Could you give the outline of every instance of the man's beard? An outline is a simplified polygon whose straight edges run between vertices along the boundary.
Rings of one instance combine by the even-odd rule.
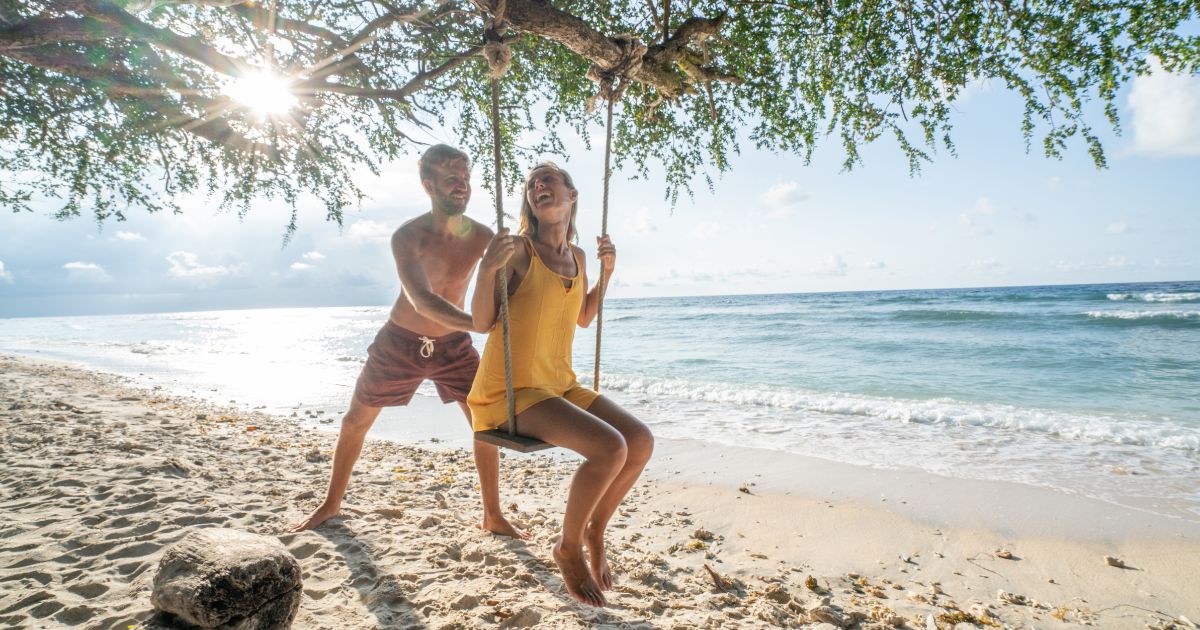
[[[460,203],[448,197],[439,198],[438,209],[439,213],[449,216],[456,216],[464,214],[469,198]]]

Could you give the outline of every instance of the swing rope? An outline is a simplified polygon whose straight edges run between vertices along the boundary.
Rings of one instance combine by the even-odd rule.
[[[490,68],[491,86],[491,119],[492,125],[496,221],[498,231],[504,229],[503,188],[501,163],[502,153],[500,118],[500,78],[507,70],[511,62],[511,50],[503,40],[505,0],[498,0],[495,16],[485,33],[486,42],[484,52]],[[500,295],[500,318],[502,326],[502,333],[508,425],[508,435],[517,436],[517,423],[513,388],[507,267],[502,267],[497,273],[498,288]]]
[[[508,295],[508,273],[506,265],[496,272],[500,295],[500,316],[502,324],[503,348],[508,424],[508,432],[510,436],[517,434],[515,407],[513,388]],[[503,192],[501,166],[501,140],[499,120],[499,78],[493,75],[491,82],[491,113],[493,121],[493,147],[495,196],[497,223],[497,231],[504,229]]]
[[[607,235],[609,196],[609,188],[611,169],[612,119],[615,98],[610,96],[607,102],[605,155],[603,185],[602,208],[602,220],[601,239]],[[603,319],[603,307],[606,290],[606,273],[603,261],[601,261],[598,278],[598,302],[596,320],[596,336],[594,354],[594,363],[593,386],[596,391],[600,391],[600,371]]]
[[[593,65],[589,70],[587,76],[599,85],[599,91],[587,101],[587,108],[589,112],[593,109],[596,99],[603,98],[607,101],[606,114],[606,130],[602,206],[602,218],[601,239],[607,236],[608,217],[613,129],[613,111],[615,102],[620,99],[629,83],[628,77],[639,69],[647,48],[631,35],[619,35],[611,39],[621,48],[622,54],[621,60],[614,66],[603,70]],[[606,293],[606,272],[602,261],[598,277],[598,300],[596,320],[596,335],[594,355],[593,388],[599,393],[603,319],[603,306]]]
[[[613,108],[615,101],[619,99],[628,85],[628,77],[638,69],[647,48],[632,36],[620,35],[612,39],[622,50],[621,60],[613,67],[604,70],[592,65],[587,76],[599,85],[599,91],[587,101],[587,111],[591,112],[597,98],[604,98],[607,102],[605,154],[605,168],[603,180],[602,222],[601,237],[607,236],[609,193],[611,170]],[[491,110],[497,231],[504,227],[502,171],[501,166],[500,92],[499,80],[511,63],[512,54],[502,35],[506,27],[504,20],[505,0],[497,0],[494,17],[486,29],[483,53],[490,67],[491,87]],[[502,332],[508,424],[508,434],[511,439],[519,436],[513,391],[507,269],[503,268],[497,272]],[[597,321],[593,384],[598,392],[605,288],[605,270],[602,262],[599,271]]]

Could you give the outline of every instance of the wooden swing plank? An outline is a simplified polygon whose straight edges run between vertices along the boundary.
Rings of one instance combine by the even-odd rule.
[[[530,453],[555,447],[553,445],[534,438],[520,435],[511,435],[506,431],[494,429],[485,431],[478,431],[474,434],[476,439],[501,447],[523,453]]]

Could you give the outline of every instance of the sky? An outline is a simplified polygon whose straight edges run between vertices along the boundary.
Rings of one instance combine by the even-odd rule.
[[[619,254],[609,297],[632,297],[1191,280],[1200,280],[1200,77],[1157,73],[1136,79],[1119,97],[1123,133],[1116,137],[1103,123],[1097,124],[1109,158],[1109,169],[1097,170],[1081,144],[1075,142],[1062,160],[1043,157],[1037,139],[1028,154],[1020,133],[1021,104],[1015,96],[986,82],[971,86],[956,104],[954,121],[957,158],[942,151],[913,178],[897,148],[886,139],[862,149],[865,164],[845,173],[837,140],[825,139],[808,166],[798,157],[743,149],[711,194],[699,179],[693,199],[683,195],[674,209],[665,201],[662,180],[633,181],[625,171],[614,174],[608,227]],[[127,221],[55,220],[50,206],[32,213],[0,214],[0,317],[97,314],[271,307],[388,305],[400,291],[387,239],[396,227],[430,207],[416,175],[416,154],[386,166],[382,177],[362,176],[359,181],[371,198],[346,213],[343,228],[324,220],[324,209],[314,202],[301,208],[298,232],[285,247],[282,237],[289,213],[281,204],[257,204],[244,219],[214,210],[215,204],[201,197],[184,200],[182,215],[130,212]],[[546,155],[571,171],[580,189],[580,243],[592,253],[600,226],[602,146],[588,152],[577,139],[567,141],[569,157]],[[468,215],[493,225],[492,200],[481,179],[487,164],[478,164]],[[455,144],[445,131],[433,133],[426,140]]]

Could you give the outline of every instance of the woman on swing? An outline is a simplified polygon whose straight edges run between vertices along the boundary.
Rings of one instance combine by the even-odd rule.
[[[523,191],[518,237],[499,230],[481,261],[471,309],[476,329],[492,329],[467,401],[476,431],[508,427],[503,341],[498,320],[500,301],[497,273],[503,268],[508,277],[512,377],[515,410],[521,434],[579,453],[585,459],[575,474],[568,495],[560,540],[553,546],[553,555],[570,596],[587,605],[605,606],[604,592],[613,586],[613,577],[605,556],[604,533],[609,520],[642,471],[653,451],[653,436],[644,424],[607,398],[579,384],[571,364],[574,326],[588,327],[597,315],[602,289],[599,283],[588,292],[584,251],[574,244],[578,193],[569,174],[547,161],[530,170]],[[604,269],[603,281],[606,286],[615,265],[615,250],[609,238],[598,239],[598,257]]]

